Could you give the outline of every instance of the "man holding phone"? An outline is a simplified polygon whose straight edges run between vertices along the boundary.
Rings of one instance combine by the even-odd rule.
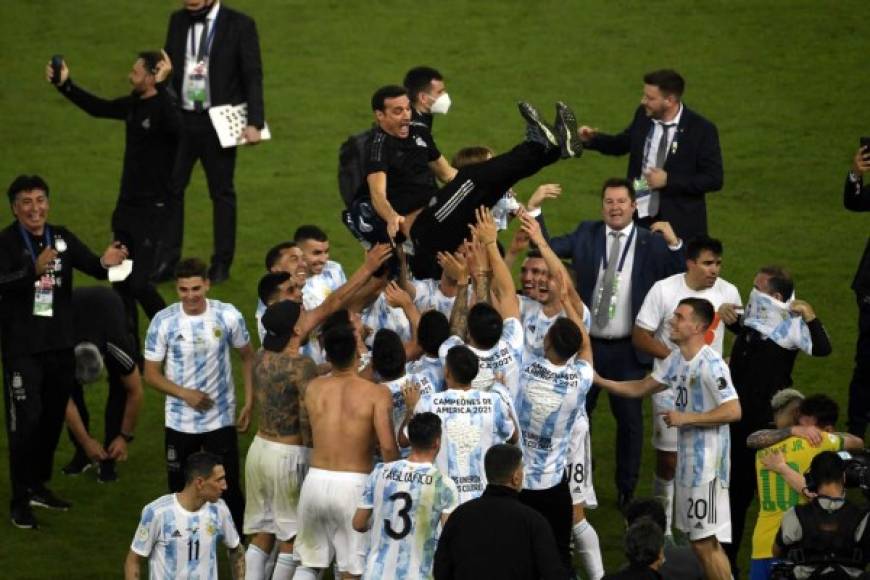
[[[870,237],[867,244],[851,287],[855,291],[859,310],[859,330],[856,348],[855,367],[849,389],[848,422],[848,431],[862,438],[866,429],[870,412]],[[860,146],[853,159],[852,167],[845,182],[843,199],[846,209],[858,212],[870,212],[870,188],[863,182],[864,174],[870,171],[870,137],[861,137]]]

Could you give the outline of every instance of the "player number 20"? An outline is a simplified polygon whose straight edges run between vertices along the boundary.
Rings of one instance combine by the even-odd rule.
[[[688,401],[687,388],[681,386],[676,388],[676,395],[675,406],[678,408],[686,408]]]
[[[688,498],[688,505],[687,518],[690,519],[694,518],[697,519],[702,519],[706,518],[708,510],[708,502],[704,499],[693,500],[692,498]]]
[[[396,492],[387,498],[392,501],[401,501],[402,505],[397,513],[401,521],[401,526],[398,530],[393,527],[393,523],[388,519],[384,519],[384,526],[387,534],[391,539],[400,540],[410,533],[412,524],[409,513],[412,507],[412,499],[410,494],[406,492]]]

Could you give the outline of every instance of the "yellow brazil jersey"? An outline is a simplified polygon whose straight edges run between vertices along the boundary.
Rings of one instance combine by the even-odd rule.
[[[805,497],[790,487],[782,476],[763,467],[761,460],[766,454],[779,450],[783,452],[787,465],[802,474],[807,471],[813,458],[823,451],[838,451],[842,449],[843,443],[841,436],[825,432],[820,446],[814,447],[806,440],[799,437],[790,437],[779,443],[758,451],[756,457],[757,487],[760,501],[758,519],[754,529],[752,543],[752,559],[761,559],[772,558],[772,546],[785,512],[799,503],[806,503]]]

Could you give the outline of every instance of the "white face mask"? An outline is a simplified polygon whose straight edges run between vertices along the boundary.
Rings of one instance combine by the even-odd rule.
[[[447,92],[443,92],[433,103],[430,109],[431,113],[436,114],[447,114],[452,102]]]

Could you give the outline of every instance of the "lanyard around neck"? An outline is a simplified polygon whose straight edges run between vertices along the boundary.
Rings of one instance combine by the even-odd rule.
[[[38,257],[34,247],[29,233],[19,221],[19,231],[24,242],[31,256],[33,263],[36,264]],[[45,247],[50,247],[51,233],[50,227],[47,224],[44,228],[44,235],[43,233]]]
[[[628,251],[630,247],[638,226],[635,223],[632,230],[627,239],[621,255],[620,259],[618,263],[617,271],[621,273],[627,256]],[[605,251],[603,259],[603,266],[606,270],[608,263],[608,259],[606,253],[607,249],[605,244]],[[620,232],[613,232],[616,233],[622,233]]]

